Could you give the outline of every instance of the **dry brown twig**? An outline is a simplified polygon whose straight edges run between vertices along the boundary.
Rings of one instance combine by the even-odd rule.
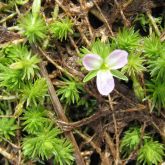
[[[62,126],[64,131],[68,131],[73,129],[78,128],[91,123],[95,121],[100,119],[100,118],[108,116],[108,117],[112,116],[112,111],[111,111],[108,109],[103,108],[103,110],[100,110],[94,114],[88,117],[83,119],[76,122],[73,122],[67,123],[63,121],[59,120],[57,120],[57,124],[58,123]],[[139,106],[131,108],[124,110],[113,111],[115,112],[113,113],[119,114],[123,113],[127,113],[140,112],[145,110],[146,108],[145,106],[139,105]],[[124,118],[123,119],[124,121]]]
[[[42,76],[46,79],[48,86],[48,88],[51,99],[53,107],[58,117],[63,121],[68,122],[68,121],[64,113],[64,111],[60,102],[57,96],[54,88],[51,81],[50,80],[48,76],[48,74],[45,67],[44,63],[41,63],[40,66]],[[79,147],[78,147],[75,139],[71,131],[69,132],[65,132],[65,136],[69,138],[70,139],[72,144],[74,148],[76,160],[76,163],[80,165],[85,165],[85,163],[81,156],[81,154],[79,150]]]
[[[131,25],[130,22],[130,20],[129,22],[124,14],[123,10],[121,6],[118,2],[117,0],[114,0],[115,3],[120,12],[121,15],[124,22],[124,25],[127,27]],[[132,1],[129,2],[130,4]],[[127,6],[128,4],[128,3],[127,1]],[[125,6],[126,6],[126,5],[125,4]]]
[[[0,148],[0,154],[2,155],[7,159],[13,164],[17,164],[17,157],[14,155],[10,153],[5,149],[7,148],[3,148],[1,145]]]
[[[86,134],[79,132],[81,131],[76,130],[75,132],[79,135],[85,140],[87,144],[89,143],[96,151],[99,155],[102,163],[102,165],[110,165],[109,160],[109,159],[105,158],[108,156],[103,152],[102,152],[100,147],[98,146],[97,145],[97,144],[92,141],[91,137],[87,136],[89,135],[84,135]]]

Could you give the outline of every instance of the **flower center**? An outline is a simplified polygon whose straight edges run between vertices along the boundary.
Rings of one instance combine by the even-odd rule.
[[[110,67],[108,66],[109,65],[104,62],[101,67],[102,70],[110,70]]]

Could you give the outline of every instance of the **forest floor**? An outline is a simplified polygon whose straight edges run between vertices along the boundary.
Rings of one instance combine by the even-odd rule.
[[[83,84],[83,79],[87,73],[82,64],[82,49],[86,48],[90,50],[92,44],[99,38],[102,43],[109,41],[109,44],[113,43],[114,38],[117,38],[123,29],[130,29],[130,37],[133,30],[136,34],[136,31],[142,40],[154,34],[164,46],[165,34],[165,4],[164,0],[42,0],[40,12],[48,28],[53,20],[60,21],[67,17],[72,23],[72,29],[63,39],[55,37],[48,31],[44,40],[32,42],[28,40],[28,37],[20,31],[20,27],[17,26],[21,18],[26,14],[31,11],[33,1],[17,1],[1,0],[0,5],[0,50],[7,52],[6,48],[10,45],[15,44],[22,44],[27,45],[28,49],[42,59],[39,65],[39,70],[40,74],[47,82],[50,101],[42,102],[52,113],[55,123],[63,132],[65,137],[69,139],[72,144],[75,157],[74,164],[81,165],[109,165],[113,164],[118,165],[145,164],[161,164],[165,158],[165,154],[159,154],[162,156],[156,162],[139,158],[139,154],[143,145],[143,140],[145,136],[150,136],[155,141],[163,146],[165,141],[165,104],[155,102],[152,104],[153,100],[152,97],[148,97],[145,82],[150,79],[150,71],[148,72],[144,69],[138,76],[138,84],[135,85],[134,79],[129,75],[129,71],[124,73],[130,80],[126,81],[115,78],[115,87],[108,97],[103,96],[98,92],[95,78]],[[21,147],[22,139],[26,137],[26,129],[21,125],[23,112],[16,116],[15,107],[21,104],[26,108],[25,101],[22,104],[22,95],[16,90],[3,92],[8,88],[4,84],[0,86],[2,95],[6,93],[11,95],[13,94],[20,98],[12,101],[9,113],[6,113],[3,108],[5,99],[1,98],[3,106],[1,105],[0,119],[8,117],[14,117],[19,128],[15,136],[11,138],[7,138],[0,133],[0,164],[53,164],[52,158],[47,159],[26,159],[23,155]],[[140,131],[139,143],[131,149],[131,140],[124,145],[125,131],[131,138],[131,129],[135,131],[139,129]],[[140,46],[136,48],[137,52],[144,43],[140,42]],[[144,94],[141,99],[141,89]],[[148,65],[144,61],[144,68]],[[128,153],[126,147],[131,150]],[[132,52],[127,48],[128,53]],[[114,48],[121,49],[119,46]],[[120,147],[123,143],[124,148]],[[154,153],[153,156],[152,160],[154,160]],[[2,82],[0,77],[0,84]],[[145,59],[146,61],[151,59]]]

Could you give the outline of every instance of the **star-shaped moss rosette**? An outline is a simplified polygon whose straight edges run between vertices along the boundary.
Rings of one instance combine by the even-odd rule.
[[[96,54],[86,54],[83,58],[83,64],[86,69],[86,70],[90,71],[85,77],[83,81],[86,82],[93,78],[93,77],[97,76],[96,80],[97,88],[100,94],[106,96],[110,94],[114,88],[115,86],[115,84],[113,76],[123,80],[128,80],[126,76],[124,76],[120,71],[116,70],[119,69],[125,66],[128,62],[128,52],[124,50],[117,49],[108,55],[109,56],[104,57],[100,55]]]

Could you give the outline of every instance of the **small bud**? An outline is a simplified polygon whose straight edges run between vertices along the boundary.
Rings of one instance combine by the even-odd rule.
[[[15,70],[20,69],[24,68],[23,67],[23,63],[21,62],[16,62],[12,64],[11,63],[10,68]]]
[[[145,96],[144,91],[144,90],[137,79],[138,78],[133,78],[133,88],[136,96],[139,100],[143,100],[144,98],[144,94]]]
[[[41,4],[41,0],[34,0],[33,2],[32,9],[32,13],[34,18],[35,18],[39,15]]]
[[[23,106],[24,102],[20,102],[16,107],[15,110],[14,115],[16,118],[20,116],[22,114],[23,110]]]

